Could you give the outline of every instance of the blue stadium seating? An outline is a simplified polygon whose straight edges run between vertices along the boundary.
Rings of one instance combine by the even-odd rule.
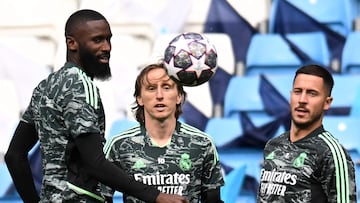
[[[353,16],[351,7],[350,0],[318,0],[314,1],[308,0],[286,0],[293,4],[318,21],[326,25],[335,31],[345,36],[352,30],[352,26]]]
[[[350,111],[350,116],[355,117],[360,117],[360,86],[357,90],[356,94],[355,92],[355,97],[352,104]]]
[[[257,75],[253,76],[233,76],[230,80],[225,94],[224,107],[224,117],[238,117],[240,112],[248,112],[254,115],[259,114],[257,115],[266,116],[266,112],[264,111],[264,107],[262,103],[258,88],[259,88],[260,77]]]
[[[247,54],[245,72],[246,75],[251,75],[263,73],[264,74],[293,74],[298,67],[306,63],[316,63],[328,66],[330,62],[330,55],[325,36],[322,32],[308,32],[306,33],[297,33],[282,35],[277,33],[261,34],[257,34],[252,37]]]
[[[307,14],[301,9],[286,0],[274,0],[271,5],[269,21],[269,33],[279,33],[283,34],[294,33],[319,32],[323,33],[326,37],[326,41],[328,45],[331,59],[334,70],[338,70],[338,64],[341,60],[341,56],[343,47],[345,42],[346,35],[344,35],[335,31],[330,27],[324,24],[320,20],[316,19],[312,16]],[[334,1],[326,1],[322,0],[318,1],[312,0],[295,0],[300,4],[302,3],[306,4],[310,3],[323,4],[330,4]]]
[[[351,109],[352,105],[354,105],[355,99],[355,97],[360,87],[360,75],[333,75],[334,81],[334,87],[332,92],[333,100],[331,105],[330,110],[334,109],[341,109],[339,110],[337,111],[340,113],[332,113],[335,114],[342,115],[346,115],[350,113],[345,109]],[[344,108],[344,112],[342,112],[341,108]]]
[[[116,203],[123,203],[123,194],[121,192],[115,191],[113,198],[113,202]]]
[[[292,86],[294,74],[291,75],[283,74],[279,75],[268,75],[266,76],[270,83],[278,90],[281,95],[289,101],[290,99],[290,91],[292,90]]]
[[[230,142],[237,137],[242,135],[243,132],[240,121],[239,119],[235,117],[231,118],[224,118],[226,117],[216,118],[215,117],[209,119],[206,126],[205,131],[208,134],[212,137],[216,145],[217,146],[221,146],[229,142]]]
[[[246,165],[246,175],[248,180],[252,179],[257,183],[252,183],[250,187],[251,189],[246,188],[242,187],[240,194],[244,202],[255,202],[256,196],[257,184],[259,183],[260,177],[261,166],[263,159],[263,149],[247,148],[242,148],[238,149],[219,151],[219,157],[221,162],[233,168],[238,168]]]
[[[304,12],[315,20],[337,32],[344,36],[345,36],[352,31],[352,25],[355,14],[354,14],[351,0],[291,0],[286,0],[290,3]],[[273,17],[276,12],[275,6],[276,7],[277,0],[272,2],[273,6],[271,13],[269,23],[269,29],[271,33],[273,29]],[[293,23],[299,23],[298,21]]]
[[[269,34],[256,34],[252,37],[247,53],[245,68],[245,75],[255,75],[263,73],[276,74],[283,73],[287,70],[293,71],[297,67],[301,65],[301,61],[291,50],[291,49],[280,34]]]
[[[231,171],[224,177],[225,183],[225,184],[221,189],[221,193],[222,201],[223,201],[227,203],[236,203],[239,195],[240,190],[245,179],[246,173],[245,174],[246,169],[246,165],[243,165],[236,168],[235,168]]]
[[[230,80],[225,94],[224,107],[224,117],[239,117],[242,111],[243,112],[247,113],[250,118],[257,127],[274,119],[274,115],[269,115],[266,110],[261,95],[260,87],[261,77],[258,75],[252,75],[250,76],[233,76]],[[272,76],[268,75],[265,77],[269,78],[270,82],[274,82],[273,86],[278,89],[279,93],[283,95],[287,99],[289,98],[288,94],[291,88],[291,79],[284,75],[280,76],[276,75]],[[272,106],[275,108],[277,106]]]
[[[360,38],[360,32],[352,32],[348,34],[348,35],[345,42],[342,54],[341,73],[342,74],[349,74],[360,73],[360,54],[359,50]]]
[[[287,36],[291,42],[307,55],[309,56],[312,61],[326,66],[330,65],[330,56],[329,49],[327,43],[325,34],[321,32],[303,32],[305,33],[300,33],[286,34],[286,38]],[[297,50],[292,50],[295,51]]]
[[[359,150],[360,153],[360,150],[359,146],[360,140],[360,130],[359,126],[360,122],[360,117],[342,116],[325,116],[323,120],[323,124],[325,129],[329,131],[334,137],[338,139],[341,144],[348,150]]]

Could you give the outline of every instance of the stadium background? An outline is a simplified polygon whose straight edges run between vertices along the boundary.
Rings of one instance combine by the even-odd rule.
[[[187,31],[204,33],[217,47],[219,69],[210,82],[198,87],[186,88],[188,95],[181,120],[208,132],[214,139],[218,146],[228,185],[223,191],[227,199],[226,203],[237,202],[254,202],[261,161],[261,150],[265,142],[271,137],[288,128],[288,109],[287,104],[293,71],[301,65],[312,62],[321,64],[333,71],[335,79],[334,104],[323,122],[344,144],[351,153],[357,165],[357,179],[359,179],[359,170],[360,130],[357,126],[360,122],[360,75],[359,30],[359,0],[186,0],[178,1],[156,0],[106,0],[102,1],[90,0],[0,0],[0,89],[2,95],[0,101],[0,202],[14,202],[19,201],[2,158],[21,113],[27,106],[33,89],[40,80],[46,77],[48,73],[61,67],[65,60],[64,24],[68,16],[77,9],[88,8],[94,9],[104,14],[111,24],[113,32],[111,62],[113,76],[112,80],[105,82],[97,82],[101,92],[107,117],[107,138],[134,123],[129,106],[132,102],[133,84],[138,71],[144,64],[156,61],[161,58],[166,45],[176,34]],[[30,155],[37,184],[41,178],[38,151],[35,147]],[[121,194],[117,194],[117,199],[120,203]]]

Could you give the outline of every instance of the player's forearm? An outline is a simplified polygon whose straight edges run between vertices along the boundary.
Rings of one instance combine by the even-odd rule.
[[[102,150],[100,135],[92,134],[86,134],[78,137],[75,141],[79,149],[82,158],[89,166],[87,170],[90,175],[91,175],[101,182],[105,184],[118,191],[123,192],[147,202],[155,202],[156,198],[160,192],[154,187],[146,185],[136,181],[121,169],[106,159],[104,154]]]
[[[24,122],[20,122],[18,126],[10,143],[8,150],[5,155],[5,161],[9,170],[10,174],[12,178],[17,191],[25,203],[30,202],[38,202],[40,199],[36,190],[28,158],[28,151],[33,147],[37,140],[36,132],[34,127]]]
[[[107,161],[103,163],[97,162],[99,167],[95,167],[90,174],[97,178],[101,182],[113,188],[118,191],[123,192],[147,202],[155,202],[156,197],[160,192],[154,187],[143,184],[133,179],[127,174],[116,166],[111,163]],[[101,174],[100,171],[100,166],[101,168]]]
[[[10,173],[17,191],[22,199],[25,203],[27,202],[31,203],[34,202],[38,202],[40,199],[36,190],[35,186],[30,167],[28,163],[28,159],[24,160],[24,157],[22,157],[9,153],[7,153],[6,157],[5,155],[5,160]]]

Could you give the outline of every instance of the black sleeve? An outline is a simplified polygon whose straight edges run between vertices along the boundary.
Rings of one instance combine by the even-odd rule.
[[[201,196],[202,202],[207,203],[225,203],[221,200],[220,195],[220,188],[216,188],[218,189],[207,190],[209,191],[203,192]]]
[[[20,196],[25,203],[30,202],[28,203],[38,202],[40,199],[36,190],[28,158],[28,153],[36,143],[38,141],[38,137],[34,126],[24,122],[20,121],[16,129],[7,151],[4,158],[11,176],[13,180],[15,186]]]
[[[90,174],[104,184],[109,186],[118,191],[123,192],[136,197],[144,201],[149,202],[155,202],[156,198],[160,192],[155,188],[136,181],[121,169],[106,159],[103,151],[103,147],[101,137],[99,134],[84,134],[79,136],[75,139],[75,143],[80,153],[81,159],[90,167],[87,170]]]

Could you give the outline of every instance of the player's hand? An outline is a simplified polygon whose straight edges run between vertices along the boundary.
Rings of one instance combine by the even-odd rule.
[[[157,196],[156,201],[156,203],[189,203],[189,200],[188,200],[184,197],[178,195],[174,195],[170,194],[161,193]]]

